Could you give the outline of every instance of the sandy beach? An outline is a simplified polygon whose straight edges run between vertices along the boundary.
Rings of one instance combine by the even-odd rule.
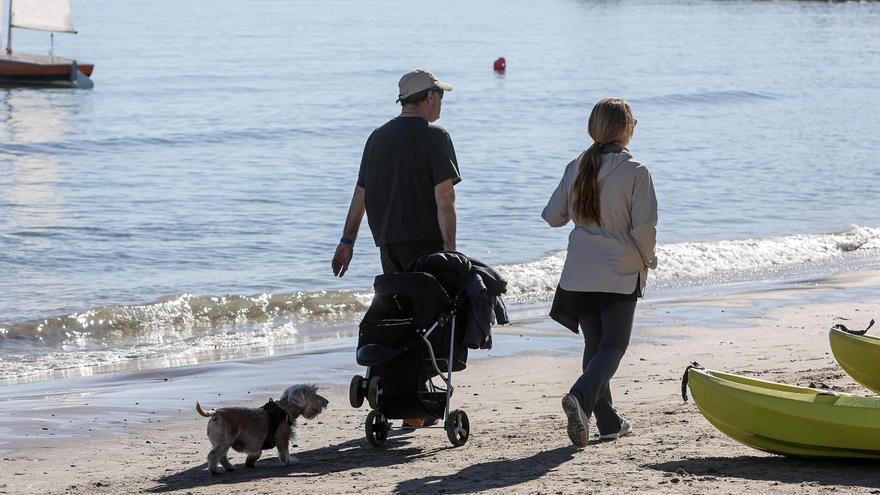
[[[686,364],[696,360],[704,366],[792,384],[817,386],[870,395],[838,368],[828,347],[827,330],[835,322],[861,328],[880,313],[880,272],[864,271],[770,289],[700,298],[643,302],[639,309],[634,340],[613,383],[617,406],[635,427],[634,434],[614,442],[594,443],[582,450],[569,445],[558,400],[578,374],[580,337],[568,336],[545,321],[506,328],[504,332],[540,344],[543,333],[571,343],[505,357],[473,360],[466,371],[457,375],[456,405],[470,415],[473,436],[463,448],[452,448],[440,428],[393,434],[383,449],[371,448],[364,439],[363,424],[367,409],[354,410],[348,405],[346,384],[314,378],[331,404],[326,413],[313,420],[301,422],[294,452],[300,462],[282,468],[269,450],[254,469],[244,468],[242,454],[232,454],[235,472],[212,477],[206,470],[205,456],[209,448],[204,419],[195,414],[189,401],[175,414],[161,420],[127,420],[124,403],[102,417],[117,416],[91,433],[64,439],[52,438],[53,429],[5,444],[0,473],[0,493],[82,494],[91,493],[478,493],[829,493],[880,493],[876,462],[784,458],[756,451],[731,441],[708,424],[692,402],[682,402],[679,382]],[[259,387],[283,389],[284,375],[276,369]],[[267,397],[255,392],[235,404],[261,405]],[[209,408],[227,404],[212,403],[212,397],[199,397]]]

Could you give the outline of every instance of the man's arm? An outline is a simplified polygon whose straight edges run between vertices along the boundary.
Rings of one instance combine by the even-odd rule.
[[[340,242],[337,247],[332,262],[333,275],[341,277],[347,272],[350,262],[353,256],[353,243],[356,239],[361,222],[365,212],[365,188],[356,185],[351,201],[344,227],[343,238],[352,242],[350,243]]]
[[[456,222],[455,195],[453,183],[453,179],[448,179],[436,185],[434,189],[435,199],[437,206],[437,214],[444,245],[444,250],[456,251]]]

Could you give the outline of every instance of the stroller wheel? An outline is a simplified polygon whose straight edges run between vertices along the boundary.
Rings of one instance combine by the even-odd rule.
[[[366,437],[370,444],[376,447],[383,445],[387,438],[390,426],[382,413],[377,410],[373,410],[368,415],[366,419],[365,426]]]
[[[456,447],[464,445],[469,438],[469,422],[468,417],[464,411],[459,410],[455,410],[450,412],[445,424],[445,429],[450,442]]]
[[[367,400],[369,404],[372,409],[377,409],[381,406],[382,392],[380,378],[381,377],[375,376],[369,379],[367,394]]]
[[[353,408],[360,408],[364,401],[364,396],[362,392],[362,387],[364,380],[363,376],[356,375],[352,378],[350,386],[349,395],[350,403]]]

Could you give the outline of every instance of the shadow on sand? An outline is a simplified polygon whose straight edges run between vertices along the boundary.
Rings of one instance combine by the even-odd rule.
[[[364,438],[352,440],[336,445],[304,451],[291,450],[299,462],[288,466],[279,466],[274,450],[266,452],[255,468],[248,468],[243,465],[244,455],[239,453],[231,453],[235,471],[214,476],[209,473],[205,463],[177,473],[158,478],[156,486],[146,491],[152,493],[163,493],[177,490],[218,485],[233,485],[258,480],[277,478],[306,478],[347,471],[352,471],[346,475],[352,477],[352,485],[357,485],[358,470],[408,463],[413,460],[432,456],[443,449],[430,450],[426,451],[419,448],[409,447],[409,437],[400,434],[389,437],[383,448],[378,450],[370,446]]]
[[[356,492],[362,471],[372,468],[406,464],[417,459],[432,457],[439,452],[454,447],[448,446],[431,450],[426,450],[409,446],[409,437],[405,434],[398,434],[388,438],[383,449],[376,449],[370,446],[365,439],[352,440],[336,445],[299,452],[294,451],[299,462],[289,466],[279,466],[276,457],[267,452],[266,457],[260,460],[255,468],[246,468],[243,464],[243,454],[237,454],[234,458],[235,471],[214,476],[208,473],[206,463],[158,479],[155,487],[145,490],[150,493],[162,493],[218,485],[234,485],[259,480],[278,478],[308,478],[344,472],[346,477],[351,477],[352,490]],[[508,487],[538,478],[572,458],[577,450],[572,446],[539,453],[527,458],[485,462],[469,466],[450,476],[429,476],[400,482],[396,489],[403,493],[421,493],[427,490],[435,491],[442,490],[446,493],[470,493],[489,488]]]
[[[564,463],[572,459],[578,449],[572,446],[568,446],[538,453],[530,457],[517,459],[489,461],[466,467],[455,474],[444,476],[427,476],[398,483],[396,490],[403,494],[435,493],[454,494],[473,493],[488,489],[509,487],[539,478]]]
[[[776,481],[780,483],[792,484],[805,483],[817,485],[837,485],[855,487],[880,487],[880,477],[878,473],[880,462],[872,460],[846,459],[826,459],[782,457],[740,456],[738,457],[707,457],[644,465],[645,468],[678,474],[682,476],[706,476],[722,478],[736,478],[761,481]]]

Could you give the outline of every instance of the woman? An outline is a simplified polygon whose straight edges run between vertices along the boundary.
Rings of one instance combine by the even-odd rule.
[[[562,407],[568,418],[567,432],[574,446],[585,447],[589,442],[589,417],[595,414],[600,440],[612,440],[630,433],[633,427],[613,408],[609,382],[616,371],[629,343],[637,298],[643,294],[648,268],[656,268],[655,248],[656,242],[657,202],[650,173],[641,163],[635,161],[627,149],[637,123],[627,102],[618,98],[606,98],[596,104],[589,117],[588,132],[594,142],[580,157],[569,163],[559,184],[542,213],[542,217],[553,227],[562,227],[573,219],[575,225],[569,237],[567,256],[550,313],[551,317],[577,333],[579,325],[585,339],[582,374],[562,400]]]

